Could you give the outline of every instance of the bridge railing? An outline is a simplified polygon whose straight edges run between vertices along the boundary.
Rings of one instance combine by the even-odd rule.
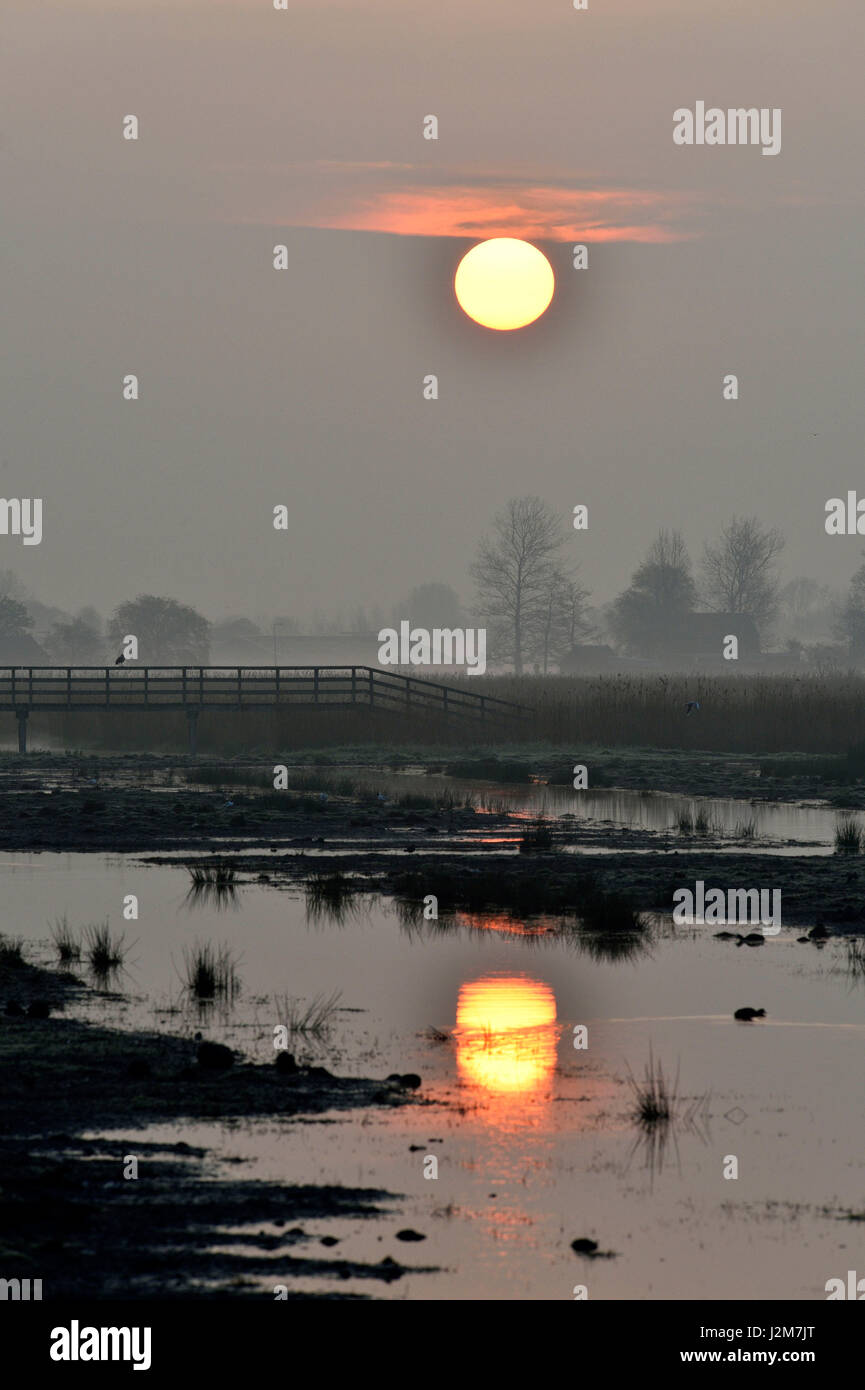
[[[190,709],[220,708],[247,709],[289,705],[305,707],[361,705],[385,711],[434,710],[446,716],[514,719],[529,713],[525,706],[427,679],[365,666],[251,667],[182,666],[40,667],[0,667],[0,709],[24,711],[185,708]]]

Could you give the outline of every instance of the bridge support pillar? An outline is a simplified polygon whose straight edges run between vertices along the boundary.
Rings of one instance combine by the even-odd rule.
[[[188,723],[188,749],[189,755],[193,758],[197,756],[197,739],[199,708],[188,709],[186,710]]]
[[[29,711],[29,707],[18,707],[15,711],[18,727],[18,751],[23,754],[27,752],[27,735]]]

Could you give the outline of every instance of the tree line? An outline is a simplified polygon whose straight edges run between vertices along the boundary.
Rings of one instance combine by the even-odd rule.
[[[680,531],[661,529],[632,573],[627,587],[604,609],[590,608],[590,592],[581,582],[578,565],[567,555],[569,537],[560,514],[536,495],[511,499],[493,518],[470,568],[476,591],[467,611],[451,586],[438,581],[418,585],[389,613],[356,607],[346,627],[319,617],[314,626],[321,633],[346,630],[367,635],[401,618],[423,628],[486,625],[490,660],[517,672],[553,670],[578,644],[609,639],[625,655],[661,657],[688,615],[698,611],[750,616],[765,646],[772,638],[781,609],[791,635],[787,647],[803,646],[810,634],[814,651],[822,650],[808,621],[821,613],[832,634],[855,663],[865,659],[865,563],[856,572],[845,595],[837,595],[814,580],[800,576],[781,588],[778,567],[785,537],[755,517],[732,517],[694,566]],[[37,612],[44,618],[39,636],[50,660],[59,664],[100,665],[115,658],[126,634],[134,634],[149,663],[207,665],[213,636],[224,642],[271,636],[246,617],[213,624],[195,609],[172,598],[142,594],[117,606],[104,625],[95,609],[82,609],[74,617],[27,600],[13,573],[0,571],[0,640],[33,634]],[[274,638],[301,631],[298,619],[280,618],[271,623]]]

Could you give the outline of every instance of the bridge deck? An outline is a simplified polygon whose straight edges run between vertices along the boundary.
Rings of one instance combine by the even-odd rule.
[[[257,709],[287,706],[307,708],[360,706],[394,712],[436,711],[447,717],[467,718],[520,719],[530,712],[525,707],[494,697],[403,674],[365,666],[272,667],[192,667],[115,666],[109,667],[0,667],[0,710],[15,711],[20,716],[39,711],[134,710],[185,709],[190,713],[205,709]]]

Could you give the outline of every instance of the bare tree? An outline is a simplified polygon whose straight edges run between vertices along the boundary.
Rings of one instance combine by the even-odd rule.
[[[629,650],[649,656],[663,648],[683,615],[695,607],[696,589],[691,572],[691,562],[681,532],[661,530],[641,563],[633,573],[629,587],[614,601],[610,617],[610,626],[617,642]]]
[[[835,624],[835,634],[847,644],[849,656],[855,665],[860,665],[865,657],[865,563],[855,571]]]
[[[497,642],[503,655],[512,661],[516,673],[520,674],[543,629],[550,604],[550,590],[556,587],[555,575],[563,571],[556,558],[564,540],[560,516],[541,499],[534,495],[511,500],[495,518],[491,534],[481,541],[478,557],[471,569],[478,591],[478,608],[485,618],[492,620]]]
[[[842,602],[840,592],[811,578],[802,576],[789,581],[780,591],[779,601],[786,631],[792,641],[811,642],[827,639],[835,627]]]
[[[573,576],[555,565],[551,570],[544,598],[538,609],[538,622],[529,644],[531,655],[544,674],[548,673],[551,663],[560,661],[580,639],[594,634],[594,630],[585,613],[589,591],[582,587]]]
[[[778,601],[777,559],[784,545],[784,537],[778,529],[763,526],[757,518],[738,518],[734,517],[722,531],[719,544],[715,546],[706,545],[702,562],[703,598],[709,608],[718,611],[751,615],[757,627],[765,632],[776,616]]]

